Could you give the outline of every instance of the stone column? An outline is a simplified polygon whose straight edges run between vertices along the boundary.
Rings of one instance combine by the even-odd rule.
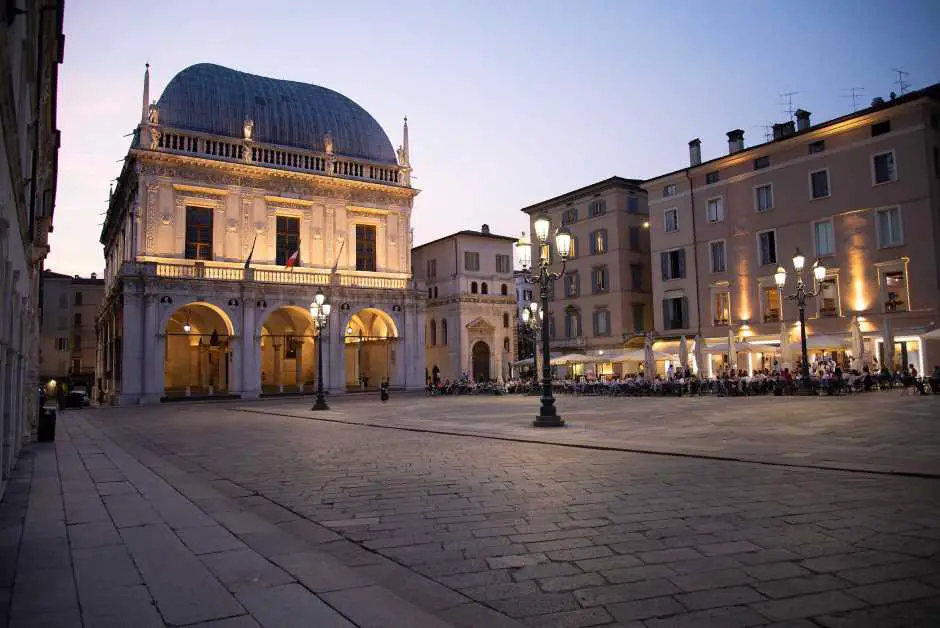
[[[304,337],[300,337],[300,341],[296,343],[295,374],[295,381],[298,392],[303,392],[303,355]]]
[[[191,389],[194,378],[193,371],[193,364],[196,347],[194,347],[187,336],[187,375],[185,391],[186,397],[191,396]]]
[[[272,345],[274,353],[273,354],[273,382],[279,392],[283,392],[283,384],[281,380],[281,370],[280,353],[281,345],[276,343]]]

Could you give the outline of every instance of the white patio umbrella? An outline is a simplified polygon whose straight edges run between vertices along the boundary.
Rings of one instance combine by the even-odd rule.
[[[729,368],[737,372],[737,359],[735,343],[735,339],[733,330],[729,329],[728,348],[728,354]]]
[[[785,368],[792,368],[791,346],[790,335],[786,322],[780,322],[780,367],[781,371]]]
[[[644,350],[644,374],[646,378],[653,378],[655,375],[655,359],[652,344],[652,334],[647,334],[645,339]]]
[[[701,335],[696,335],[695,340],[694,355],[697,371],[700,375],[703,373],[705,365],[704,348],[704,342]]]
[[[681,366],[686,367],[688,364],[688,350],[686,336],[682,335],[679,347],[678,355]]]
[[[857,316],[853,318],[851,333],[852,338],[853,368],[860,371],[863,365],[863,354],[864,350],[862,334],[858,317]]]

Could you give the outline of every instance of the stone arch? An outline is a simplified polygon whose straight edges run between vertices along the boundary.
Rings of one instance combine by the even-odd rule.
[[[474,381],[489,381],[491,377],[490,368],[491,351],[489,345],[485,342],[481,340],[476,342],[472,347],[471,353],[472,377]]]
[[[476,281],[472,281],[471,284],[470,288],[471,294],[477,294],[478,292],[478,285]]]
[[[508,288],[507,284],[503,283],[502,285],[501,283],[501,295],[504,296],[508,296]]]
[[[429,345],[433,347],[437,345],[437,325],[435,320],[431,318],[429,329]]]
[[[315,377],[317,331],[315,323],[308,309],[295,305],[289,304],[277,307],[269,311],[262,317],[258,334],[259,350],[259,364],[262,393],[270,394],[288,391],[304,392],[305,387],[312,387]]]
[[[441,319],[441,341],[442,339],[441,345],[445,347],[448,343],[448,328],[446,319]]]
[[[237,382],[238,375],[232,371],[232,357],[235,349],[234,336],[235,328],[228,314],[219,306],[197,300],[165,313],[163,324],[164,336],[164,390],[166,396],[201,396],[227,394],[232,381]]]
[[[482,282],[481,285],[481,294],[486,295],[488,294],[488,286],[487,282]]]
[[[342,331],[344,346],[345,375],[347,389],[376,388],[386,379],[392,386],[404,383],[394,381],[397,371],[396,366],[402,358],[399,354],[400,336],[395,319],[383,310],[371,307],[367,307],[352,313],[346,321]]]

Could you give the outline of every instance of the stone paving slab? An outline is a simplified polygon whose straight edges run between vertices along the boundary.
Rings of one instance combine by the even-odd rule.
[[[348,423],[284,416],[284,402],[253,404],[253,413],[224,411],[222,406],[140,409],[113,419],[108,412],[86,413],[89,423],[170,482],[186,486],[198,475],[217,494],[199,493],[195,503],[238,539],[271,525],[284,532],[302,529],[312,550],[325,552],[358,578],[367,577],[436,619],[456,625],[610,626],[893,625],[886,618],[903,617],[905,626],[932,626],[940,600],[940,485],[936,479],[884,474],[885,466],[861,459],[866,447],[889,457],[912,441],[936,442],[936,422],[927,424],[920,404],[911,417],[879,416],[879,421],[896,420],[882,450],[865,442],[879,433],[864,413],[856,435],[847,404],[838,416],[816,416],[822,428],[763,405],[753,427],[742,410],[726,425],[709,415],[710,403],[752,400],[700,400],[709,431],[692,424],[687,406],[675,406],[684,414],[655,432],[660,444],[703,445],[702,452],[777,457],[775,433],[805,453],[810,466],[772,465],[596,449],[590,428],[584,441],[557,444],[503,440],[494,424],[519,420],[507,414],[502,398],[413,400],[396,408],[416,413],[381,416],[392,407],[339,400],[328,415]],[[429,419],[438,407],[445,433],[459,414],[479,421],[475,436],[387,428],[393,423]],[[321,587],[322,571],[304,575],[290,561],[292,547],[273,542],[255,549],[310,590]],[[611,425],[605,435],[615,448],[636,436],[602,402],[600,421]],[[929,461],[920,445],[914,445],[913,463]],[[677,400],[656,400],[659,414]],[[829,469],[837,463],[853,466],[853,473]],[[557,437],[583,438],[570,428]],[[374,586],[348,581],[358,591]],[[837,452],[826,439],[840,442]]]
[[[34,444],[25,450],[0,506],[0,626],[104,628],[186,626],[229,628],[392,625],[404,618],[416,625],[441,626],[450,624],[385,588],[379,581],[394,577],[411,583],[408,591],[423,601],[453,595],[455,601],[435,606],[437,610],[476,606],[452,590],[396,564],[389,564],[401,573],[369,573],[318,549],[343,537],[275,504],[180,459],[187,472],[153,451],[131,444],[126,448],[87,422],[88,413],[68,412],[61,415],[55,444]],[[335,598],[335,606],[323,598],[326,592],[336,593],[355,592]]]

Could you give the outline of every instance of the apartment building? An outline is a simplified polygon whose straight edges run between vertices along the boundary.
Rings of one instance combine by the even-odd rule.
[[[889,100],[875,99],[870,108],[813,125],[809,111],[797,110],[795,120],[773,126],[773,140],[746,149],[741,129],[728,132],[728,154],[703,162],[700,139],[689,142],[689,166],[654,178],[642,184],[649,197],[656,331],[665,338],[699,334],[710,341],[746,338],[754,349],[738,354],[737,368],[761,368],[781,359],[793,367],[799,343],[798,309],[785,295],[795,292],[794,253],[799,249],[807,258],[804,280],[813,288],[810,267],[817,257],[827,270],[816,297],[808,300],[806,315],[810,354],[832,356],[845,365],[857,361],[916,365],[922,372],[940,359],[940,345],[923,338],[936,324],[940,299],[940,127],[940,84]],[[779,265],[788,271],[787,286],[779,291],[773,277]],[[862,337],[862,343],[853,343],[853,330]],[[714,356],[706,368],[727,357]]]
[[[40,330],[39,377],[44,383],[50,380],[71,380],[72,384],[86,386],[90,392],[94,384],[97,342],[95,324],[96,316],[104,298],[104,279],[92,273],[90,277],[71,276],[44,269],[42,276],[42,293],[43,313]]]
[[[515,355],[516,296],[513,268],[513,246],[517,238],[494,234],[485,223],[480,230],[464,230],[414,248],[412,252],[412,265],[416,279],[424,282],[427,290],[424,337],[427,374],[431,377],[436,372],[441,381],[453,380],[465,373],[476,381],[505,381],[509,376],[509,366]]]
[[[628,338],[651,328],[653,320],[651,311],[652,293],[649,247],[647,196],[639,180],[613,177],[521,209],[530,217],[530,227],[538,215],[545,214],[550,218],[553,229],[564,225],[572,232],[572,254],[566,265],[564,276],[553,284],[546,321],[553,350],[598,355],[621,348]],[[552,259],[552,270],[561,270],[560,260]],[[539,255],[538,247],[533,247],[533,259]]]

